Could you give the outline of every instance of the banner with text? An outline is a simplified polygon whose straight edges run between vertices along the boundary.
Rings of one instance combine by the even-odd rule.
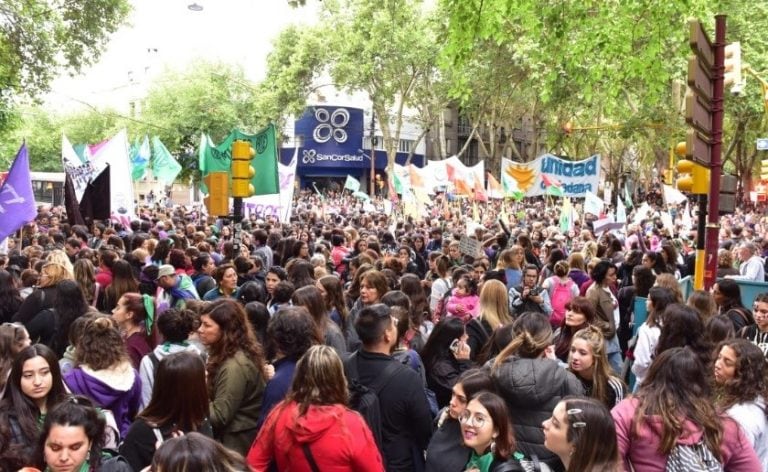
[[[584,198],[587,192],[597,193],[600,174],[600,155],[594,155],[586,159],[575,161],[563,159],[550,154],[546,154],[528,163],[521,163],[502,158],[501,172],[502,178],[507,178],[515,181],[520,191],[524,192],[526,197],[545,195],[547,188],[543,178],[544,175],[555,178],[562,186],[564,196],[571,197]]]

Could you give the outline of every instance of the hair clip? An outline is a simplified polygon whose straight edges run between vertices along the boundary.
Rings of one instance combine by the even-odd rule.
[[[573,408],[566,411],[566,414],[570,416],[571,415],[578,414],[582,413],[582,410],[577,408]]]
[[[584,422],[575,422],[570,425],[574,428],[581,428],[586,427],[586,423]]]

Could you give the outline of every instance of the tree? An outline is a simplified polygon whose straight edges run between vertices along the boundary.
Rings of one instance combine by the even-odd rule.
[[[0,3],[0,130],[8,126],[8,114],[13,107],[14,97],[18,95],[34,97],[48,90],[51,80],[62,70],[78,72],[98,59],[110,35],[122,25],[130,11],[129,0],[86,0],[54,2],[38,0],[4,2]]]
[[[215,142],[221,142],[235,127],[247,132],[255,132],[267,124],[270,119],[259,109],[256,85],[248,81],[240,67],[223,64],[198,62],[191,65],[184,71],[169,70],[154,81],[143,104],[141,115],[141,124],[132,127],[136,135],[157,135],[183,167],[178,179],[198,178],[197,150],[201,133],[208,133]]]

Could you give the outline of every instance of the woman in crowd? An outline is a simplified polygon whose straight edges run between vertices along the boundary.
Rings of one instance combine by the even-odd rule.
[[[417,351],[422,348],[434,328],[434,324],[430,321],[429,304],[420,280],[415,274],[405,274],[400,280],[400,290],[410,299],[410,309],[409,326],[404,339],[406,346]]]
[[[18,283],[14,277],[9,272],[4,270],[0,270],[0,323],[10,322],[13,317],[17,312],[23,301],[19,291]]]
[[[673,293],[669,289],[662,287],[654,287],[650,289],[646,303],[647,315],[645,322],[640,325],[637,334],[637,340],[634,349],[634,361],[631,368],[632,372],[635,376],[635,389],[641,385],[654,358],[663,320],[663,315],[668,306],[674,303],[675,297]]]
[[[88,396],[101,408],[111,411],[119,431],[120,437],[124,436],[138,410],[141,398],[141,383],[137,372],[132,366],[121,335],[114,320],[109,317],[101,316],[93,319],[85,325],[82,337],[76,348],[76,367],[64,375],[64,380],[71,393]]]
[[[74,277],[78,284],[88,305],[95,307],[99,305],[99,298],[104,296],[103,288],[96,281],[95,276],[96,274],[94,266],[90,259],[84,258],[78,258],[73,265]]]
[[[759,347],[744,339],[732,339],[721,344],[714,366],[715,394],[714,399],[719,410],[723,411],[740,425],[757,455],[762,467],[761,471],[768,471],[768,420],[766,410],[766,402],[768,398],[768,384],[766,376],[766,364],[763,352]]]
[[[676,347],[690,347],[700,358],[702,365],[709,366],[713,360],[713,347],[704,336],[704,326],[698,316],[697,312],[691,308],[681,304],[671,304],[664,312],[664,322],[655,351],[656,356],[668,349]]]
[[[559,465],[559,458],[543,447],[544,440],[541,423],[550,416],[553,409],[562,398],[569,395],[582,395],[584,390],[579,380],[571,373],[559,366],[552,351],[552,328],[546,315],[539,313],[523,313],[512,325],[513,338],[492,362],[491,373],[499,393],[507,401],[519,448],[528,457],[535,455],[540,459],[555,466]],[[523,378],[527,380],[523,383],[518,381]]]
[[[239,296],[238,277],[235,266],[228,263],[218,266],[213,273],[213,277],[216,283],[216,287],[212,289],[203,295],[202,299],[206,301],[212,301],[221,298],[230,298],[235,299]]]
[[[284,399],[289,390],[299,358],[312,346],[316,344],[322,344],[323,340],[319,336],[314,321],[308,311],[303,307],[290,306],[281,308],[270,320],[267,330],[267,337],[270,341],[268,348],[268,357],[274,370],[274,376],[267,382],[257,424],[259,431],[267,416],[274,406]]]
[[[586,271],[585,261],[583,255],[579,252],[572,252],[569,256],[567,260],[569,268],[568,277],[572,279],[579,287],[590,279]]]
[[[470,369],[461,374],[453,387],[449,404],[441,410],[437,417],[436,428],[433,434],[426,452],[426,472],[443,472],[453,470],[461,470],[468,462],[471,452],[469,448],[464,445],[459,420],[469,401],[473,399],[478,392],[494,390],[493,382],[488,373],[481,369]]]
[[[142,358],[151,352],[154,346],[152,333],[155,319],[155,307],[153,297],[129,292],[122,295],[112,312],[112,317],[117,324],[123,337],[131,363],[135,369],[139,369]]]
[[[66,393],[55,354],[45,345],[37,344],[23,348],[14,358],[4,398],[0,406],[0,469],[5,470],[17,470],[31,462],[41,423],[47,413],[57,404],[65,398]]]
[[[284,401],[277,405],[269,415],[248,455],[248,464],[256,471],[265,471],[274,460],[278,471],[299,468],[305,469],[308,462],[310,470],[384,471],[382,459],[368,425],[360,415],[347,408],[348,394],[347,384],[341,360],[332,348],[325,346],[313,346],[299,359],[291,389]]]
[[[134,471],[140,471],[151,464],[157,443],[167,440],[177,435],[198,431],[208,436],[212,436],[211,426],[207,420],[209,402],[205,376],[205,366],[201,357],[196,353],[183,351],[167,355],[159,362],[156,379],[150,400],[130,427],[125,438],[120,447],[120,454],[127,459]],[[161,318],[169,315],[166,311]]]
[[[566,307],[571,300],[579,295],[579,288],[568,276],[569,267],[565,260],[559,260],[554,264],[552,275],[544,279],[541,285],[543,289],[547,290],[552,308],[552,312],[550,316],[550,322],[554,329],[561,325],[565,317]]]
[[[632,271],[631,276],[632,283],[619,289],[617,296],[619,307],[620,321],[618,329],[619,340],[622,351],[626,351],[629,340],[632,336],[632,330],[630,325],[634,317],[634,307],[636,297],[648,298],[649,291],[653,286],[656,278],[651,269],[638,264]]]
[[[10,372],[12,363],[16,355],[23,349],[29,346],[31,342],[28,332],[22,324],[5,322],[0,325],[0,399],[2,398]]]
[[[566,472],[618,472],[623,471],[618,453],[616,431],[612,417],[604,403],[595,399],[576,397],[565,397],[554,409],[551,417],[543,423],[546,448],[557,455],[563,463]]]
[[[220,472],[239,472],[248,470],[248,466],[243,456],[225,447],[220,443],[204,435],[195,432],[172,438],[166,441],[159,447],[152,460],[151,471],[165,472],[215,471]]]
[[[495,394],[487,391],[478,393],[468,404],[459,417],[464,444],[471,449],[471,454],[464,470],[483,472],[525,470],[517,458],[513,456],[516,447],[514,435],[507,406],[502,398]]]
[[[235,301],[224,299],[213,302],[202,314],[198,331],[199,340],[208,348],[207,382],[210,400],[209,417],[214,433],[214,437],[227,447],[243,454],[247,452],[256,434],[256,427],[264,389],[266,376],[264,359],[261,347],[257,342],[242,307]]]
[[[586,296],[595,306],[596,318],[601,321],[600,327],[606,340],[606,352],[610,365],[616,374],[621,372],[622,360],[616,329],[620,321],[618,301],[614,295],[613,290],[616,284],[617,277],[616,265],[606,260],[600,260],[589,273],[594,283],[587,289]]]
[[[554,345],[556,358],[567,364],[570,353],[571,345],[571,341],[575,333],[597,322],[593,305],[584,297],[575,297],[566,307],[566,315],[560,328],[555,335]]]
[[[452,266],[451,260],[446,256],[440,256],[435,261],[435,271],[438,276],[437,280],[432,282],[430,300],[430,311],[433,315],[433,322],[436,321],[434,315],[439,304],[450,290],[452,286],[452,281],[450,275],[450,270]]]
[[[471,367],[470,350],[466,342],[467,338],[464,325],[460,318],[448,317],[438,323],[420,354],[427,373],[427,385],[436,395],[438,407],[443,407],[449,404],[453,387],[461,373],[465,371]]]
[[[508,249],[504,249],[501,253],[498,260],[496,268],[498,270],[503,270],[505,275],[507,290],[522,283],[522,269],[525,263],[525,258],[524,249],[520,246],[516,245]]]
[[[38,285],[29,296],[26,297],[20,306],[17,313],[13,316],[12,321],[21,323],[27,326],[41,311],[52,307],[56,298],[56,287],[62,280],[73,280],[73,276],[64,265],[47,261],[40,270],[40,277]]]
[[[37,446],[35,465],[46,472],[108,472],[122,472],[131,471],[130,466],[121,457],[107,458],[104,453],[106,421],[103,416],[86,397],[77,396],[62,402],[53,408],[45,418]]]
[[[687,468],[669,469],[670,465],[674,467],[679,456],[694,445],[701,445],[700,453],[720,463],[724,470],[738,472],[751,472],[762,470],[758,459],[747,438],[735,421],[717,412],[711,401],[711,387],[703,365],[695,352],[688,348],[671,348],[659,354],[652,365],[645,380],[634,396],[624,400],[612,410],[617,434],[619,453],[626,470],[640,470],[649,472],[669,470],[691,470]]]
[[[308,260],[300,259],[294,259],[286,266],[288,278],[286,279],[295,285],[296,289],[306,286],[314,286],[315,282],[314,277],[314,269],[312,265]]]
[[[358,313],[363,308],[380,302],[381,299],[389,290],[386,278],[380,271],[370,269],[362,273],[360,280],[360,293],[359,298],[355,301],[350,313],[349,321],[345,335],[347,341],[348,351],[352,352],[358,349],[360,345],[359,338],[354,328]],[[357,271],[360,273],[362,267]]]
[[[305,307],[314,320],[318,338],[322,339],[324,344],[333,347],[341,358],[345,358],[346,354],[346,341],[342,332],[338,326],[331,320],[326,309],[325,303],[319,290],[314,286],[306,286],[296,290],[292,297],[292,305]]]
[[[141,407],[148,405],[152,396],[155,377],[155,373],[162,359],[172,354],[180,352],[189,352],[201,356],[202,352],[196,343],[190,343],[188,339],[195,329],[197,324],[195,315],[191,310],[171,308],[165,311],[158,319],[156,325],[163,342],[159,344],[148,354],[141,359],[139,370],[141,381],[142,396]]]
[[[712,291],[714,299],[718,307],[718,314],[722,314],[728,317],[732,322],[734,326],[734,331],[738,333],[744,327],[754,323],[754,319],[752,313],[741,303],[741,290],[735,280],[731,279],[722,279],[712,286]]]
[[[130,263],[124,260],[120,259],[114,262],[112,268],[112,281],[109,286],[103,289],[104,293],[103,301],[99,307],[100,311],[109,313],[113,310],[122,296],[126,293],[135,293],[139,291],[139,286]]]
[[[702,322],[706,325],[710,319],[714,317],[717,313],[717,306],[711,293],[705,290],[694,290],[689,296],[686,304],[697,311]]]
[[[282,267],[274,265],[268,269],[265,278],[265,288],[267,293],[268,299],[266,304],[268,309],[272,306],[273,302],[273,295],[275,286],[280,282],[287,280],[287,275]]]
[[[342,332],[346,331],[347,326],[348,312],[346,303],[344,299],[344,294],[343,285],[339,277],[332,275],[328,275],[320,278],[315,285],[320,291],[324,301],[324,305],[330,319],[335,322]]]
[[[653,286],[668,288],[674,295],[675,299],[675,303],[683,304],[685,301],[683,293],[680,284],[678,280],[674,275],[667,273],[662,273],[657,275]]]
[[[608,409],[612,408],[626,396],[626,388],[622,380],[612,374],[605,352],[605,342],[600,329],[594,326],[589,326],[575,333],[571,345],[569,360],[569,369],[581,382],[587,395],[605,404]]]
[[[473,319],[466,325],[467,339],[467,343],[470,349],[470,358],[474,360],[482,348],[488,341],[495,330],[504,325],[510,323],[512,319],[509,313],[509,301],[506,286],[501,281],[495,280],[490,280],[483,283],[479,300],[479,313],[478,317]]]

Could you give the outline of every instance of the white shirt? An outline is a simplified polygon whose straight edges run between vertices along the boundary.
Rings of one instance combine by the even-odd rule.
[[[762,397],[758,397],[755,401],[734,405],[726,411],[727,415],[734,419],[740,426],[753,447],[762,466],[762,472],[768,472],[768,421],[764,412],[765,404]]]
[[[763,259],[759,255],[754,255],[750,258],[741,264],[739,269],[740,275],[731,275],[725,277],[728,278],[761,282],[765,282],[764,263]]]

